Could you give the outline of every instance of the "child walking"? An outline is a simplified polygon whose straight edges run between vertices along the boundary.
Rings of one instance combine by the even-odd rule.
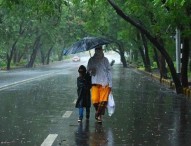
[[[79,77],[77,77],[77,93],[78,97],[75,108],[79,108],[79,115],[78,122],[81,122],[83,118],[83,112],[85,107],[86,111],[86,120],[89,120],[90,115],[91,99],[90,95],[91,83],[91,77],[88,72],[87,74],[86,67],[82,65],[81,65],[78,70],[79,73]]]

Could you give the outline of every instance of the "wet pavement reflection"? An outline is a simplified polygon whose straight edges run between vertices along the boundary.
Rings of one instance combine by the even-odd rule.
[[[52,145],[53,146],[191,146],[191,123],[191,105],[190,100],[182,95],[177,95],[170,89],[140,73],[136,69],[128,68],[124,69],[121,65],[115,64],[113,67],[113,87],[112,89],[116,105],[114,116],[109,117],[107,111],[104,116],[102,125],[98,124],[94,118],[94,108],[91,106],[91,113],[89,121],[83,120],[80,124],[77,122],[78,116],[78,109],[75,108],[74,102],[77,97],[76,88],[77,66],[84,62],[80,62],[72,65],[67,65],[66,69],[62,65],[49,68],[51,69],[46,68],[45,71],[53,71],[56,69],[57,72],[52,75],[15,86],[0,91],[0,145],[21,146],[38,146],[42,144],[46,137],[50,134],[56,134],[58,135]],[[70,111],[73,113],[68,118],[64,118],[63,115],[66,111]],[[45,73],[38,70],[38,75]],[[17,78],[11,75],[14,80],[17,80]]]
[[[88,146],[107,145],[113,145],[113,135],[112,130],[111,128],[107,129],[101,124],[95,122],[94,125],[93,129],[90,130],[89,123],[89,121],[85,121],[85,123],[79,123],[77,131],[75,133],[75,138],[76,146]]]
[[[84,123],[79,123],[77,131],[75,133],[75,141],[77,146],[82,146],[80,145],[88,146],[90,142],[89,136],[90,138],[89,134],[90,136],[89,125],[89,121],[86,121],[84,125]]]

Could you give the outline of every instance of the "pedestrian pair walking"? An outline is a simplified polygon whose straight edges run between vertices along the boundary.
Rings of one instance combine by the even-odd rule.
[[[79,109],[79,121],[81,121],[83,117],[83,109],[85,106],[86,110],[86,118],[89,119],[91,100],[95,110],[95,118],[97,122],[102,123],[102,116],[104,115],[106,107],[107,107],[109,93],[111,92],[112,84],[112,80],[111,67],[109,63],[109,61],[104,55],[103,51],[102,46],[99,46],[95,48],[95,52],[94,56],[89,59],[87,67],[87,72],[85,66],[81,65],[79,68],[78,73],[79,71],[79,77],[77,78],[78,94],[78,99],[76,105]],[[91,97],[90,94],[90,88],[91,90]],[[83,72],[80,71],[83,70]]]

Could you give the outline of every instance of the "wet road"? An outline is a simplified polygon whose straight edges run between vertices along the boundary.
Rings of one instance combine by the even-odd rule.
[[[83,60],[78,63],[70,63],[64,62],[50,66],[35,69],[22,71],[20,70],[8,72],[0,72],[0,145],[21,146],[41,146],[39,145],[54,146],[158,146],[191,146],[191,115],[190,111],[191,109],[190,102],[184,96],[178,95],[146,76],[131,68],[124,69],[120,64],[113,65],[113,93],[116,104],[116,109],[114,114],[111,118],[106,114],[104,117],[102,125],[96,123],[94,119],[94,110],[92,106],[91,111],[91,116],[89,121],[83,121],[81,125],[77,123],[78,116],[78,112],[75,108],[76,90],[76,85],[77,69],[80,64],[87,64]],[[9,84],[10,86],[5,86]]]

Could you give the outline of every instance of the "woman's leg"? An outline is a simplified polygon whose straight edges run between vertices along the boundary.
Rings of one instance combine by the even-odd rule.
[[[99,102],[99,87],[97,86],[92,86],[91,93],[92,93],[91,97],[92,95],[92,103],[94,107],[96,112],[95,115],[95,119],[97,119],[97,113]]]
[[[105,110],[107,105],[108,99],[109,94],[110,90],[108,86],[104,87],[100,87],[99,92],[100,95],[98,108],[97,111],[98,120],[101,122],[102,118],[101,116],[105,114]]]
[[[97,111],[98,115],[104,115],[105,114],[105,110],[107,105],[107,101],[103,101],[99,103],[98,110]]]

